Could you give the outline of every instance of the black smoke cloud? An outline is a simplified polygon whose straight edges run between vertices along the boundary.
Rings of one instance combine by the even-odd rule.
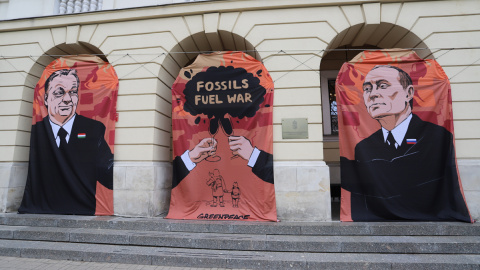
[[[211,133],[215,133],[218,128],[218,122],[220,121],[227,134],[231,134],[231,127],[230,122],[225,119],[226,114],[241,119],[244,117],[253,117],[260,107],[263,102],[266,91],[264,87],[260,85],[260,80],[242,68],[235,68],[232,66],[222,66],[218,67],[210,67],[206,71],[197,73],[185,86],[184,93],[186,101],[184,107],[185,111],[189,112],[193,116],[202,114],[206,115],[211,119],[210,126]],[[258,71],[257,75],[262,76]]]

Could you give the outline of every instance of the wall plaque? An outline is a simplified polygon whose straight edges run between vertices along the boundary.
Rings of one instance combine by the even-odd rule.
[[[282,138],[285,139],[308,139],[308,119],[306,118],[289,118],[287,119],[282,119]]]

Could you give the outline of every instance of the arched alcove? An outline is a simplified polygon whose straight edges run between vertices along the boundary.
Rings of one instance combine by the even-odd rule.
[[[166,57],[162,65],[169,74],[176,78],[180,69],[194,62],[195,58],[200,54],[205,53],[210,53],[216,51],[244,51],[251,56],[260,61],[261,61],[260,55],[258,53],[250,42],[244,38],[234,33],[225,31],[219,31],[213,34],[208,34],[204,32],[200,32],[192,35],[182,40],[171,49],[169,53],[169,57]]]
[[[182,68],[193,63],[198,55],[205,53],[209,53],[217,51],[243,51],[261,62],[260,56],[251,43],[243,37],[231,32],[223,31],[219,31],[214,33],[199,32],[185,38],[176,44],[165,56],[161,64],[160,73],[158,77],[158,82],[157,93],[163,100],[168,102],[170,106],[169,110],[171,110],[171,87]],[[170,198],[170,193],[160,200],[165,201],[169,204]],[[172,142],[170,141],[170,154],[172,151]],[[171,160],[171,154],[168,158]],[[170,132],[170,138],[172,138]]]
[[[193,63],[198,55],[204,53],[210,53],[216,51],[244,51],[261,62],[260,56],[251,43],[243,37],[231,32],[219,31],[218,32],[212,33],[199,32],[185,38],[179,42],[168,51],[162,61],[158,78],[158,95],[162,96],[166,101],[170,103],[171,97],[165,96],[165,93],[169,92],[174,81],[182,68]]]
[[[332,219],[338,220],[339,216],[340,202],[340,164],[338,134],[338,128],[335,128],[336,124],[336,106],[334,102],[335,98],[335,83],[336,77],[343,63],[348,62],[358,54],[365,50],[372,50],[396,48],[406,48],[415,50],[418,55],[423,58],[429,58],[433,57],[431,50],[426,45],[418,36],[402,27],[388,23],[381,23],[377,25],[355,25],[343,30],[330,42],[323,54],[320,66],[320,73],[322,104],[324,143],[323,151],[326,164],[329,166],[330,174],[330,187],[332,199]]]
[[[175,45],[166,55],[161,65],[159,80],[160,85],[157,89],[165,89],[164,94],[172,85],[182,68],[193,63],[198,55],[204,53],[210,53],[216,51],[244,51],[261,62],[260,56],[249,41],[242,37],[234,33],[223,31],[219,31],[213,36],[204,32],[200,32],[187,37]],[[171,98],[163,97],[170,102]],[[170,143],[170,149],[172,147]]]
[[[45,67],[53,61],[58,58],[65,55],[72,55],[87,54],[96,55],[100,57],[104,61],[108,62],[107,57],[96,47],[88,43],[80,42],[76,44],[61,44],[51,48],[42,55],[38,57],[30,70],[27,75],[25,85],[33,90]]]
[[[108,61],[99,49],[87,43],[80,43],[76,44],[61,44],[51,48],[46,51],[41,55],[29,55],[28,57],[34,62],[30,66],[20,67],[17,69],[27,70],[21,96],[26,105],[24,111],[20,113],[18,127],[18,132],[26,133],[30,133],[32,120],[32,105],[34,97],[34,93],[35,87],[46,66],[56,59],[66,55],[93,54],[97,55],[105,61]],[[18,210],[23,197],[28,167],[28,153],[25,149],[30,149],[29,140],[25,140],[24,144],[15,146],[14,151],[14,155],[22,158],[22,162],[14,163],[15,173],[11,175],[14,185],[9,187],[8,197],[4,200],[6,205],[4,209],[5,212],[14,212]],[[28,51],[24,54],[28,55]],[[24,134],[22,137],[26,137]]]

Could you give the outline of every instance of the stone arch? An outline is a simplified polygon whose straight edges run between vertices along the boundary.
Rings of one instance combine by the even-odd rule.
[[[169,57],[166,57],[162,64],[163,68],[171,75],[176,78],[180,69],[192,63],[197,56],[202,53],[208,53],[216,51],[244,51],[261,62],[261,57],[252,44],[245,38],[231,32],[220,30],[212,34],[211,33],[199,32],[185,38],[176,44],[169,52]]]
[[[199,32],[186,37],[171,48],[160,63],[159,82],[157,89],[162,93],[158,93],[165,99],[168,99],[166,92],[170,91],[172,85],[182,68],[194,62],[194,61],[199,54],[217,51],[243,51],[260,61],[262,60],[259,53],[255,49],[253,45],[247,40],[237,34],[227,31],[219,30],[213,33]]]
[[[421,58],[432,58],[433,54],[426,44],[414,33],[403,27],[389,23],[382,23],[371,25],[355,25],[345,29],[336,35],[328,45],[323,54],[320,67],[320,71],[335,68],[340,68],[343,62],[349,61],[355,56],[363,50],[377,49],[404,48],[414,49]]]
[[[320,65],[320,74],[324,131],[324,140],[323,149],[325,161],[329,167],[330,173],[330,185],[332,200],[332,219],[338,219],[339,213],[340,179],[339,151],[338,136],[332,133],[332,121],[330,113],[329,90],[329,81],[335,80],[337,74],[343,63],[349,61],[359,53],[364,50],[368,50],[398,48],[409,48],[416,49],[417,54],[423,58],[432,58],[433,54],[424,42],[414,33],[398,25],[382,22],[383,23],[369,25],[365,24],[358,24],[345,29],[336,35],[328,45],[323,54]]]
[[[161,67],[159,77],[159,85],[158,89],[164,89],[163,94],[165,98],[165,91],[169,91],[178,74],[182,68],[194,62],[194,61],[199,54],[217,51],[244,51],[261,62],[261,57],[252,44],[246,39],[234,33],[220,30],[212,35],[204,32],[199,32],[186,37],[170,49],[161,63]]]
[[[97,55],[104,61],[108,62],[107,58],[102,52],[102,51],[95,46],[85,42],[77,42],[79,43],[69,44],[63,43],[51,48],[43,53],[44,54],[37,58],[36,62],[33,65],[29,71],[26,78],[26,85],[30,86],[33,82],[32,88],[34,89],[37,82],[46,66],[56,59],[64,55],[68,55],[89,54]]]

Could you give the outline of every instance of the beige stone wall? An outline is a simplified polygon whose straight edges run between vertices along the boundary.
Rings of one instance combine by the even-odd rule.
[[[24,178],[25,165],[28,160],[29,133],[31,125],[33,88],[43,68],[56,57],[51,55],[87,53],[103,53],[116,70],[120,81],[118,104],[119,120],[116,126],[115,163],[115,213],[119,215],[155,216],[167,211],[169,201],[171,148],[171,100],[170,88],[179,70],[195,57],[198,51],[225,50],[248,50],[251,55],[264,62],[275,82],[274,117],[274,146],[276,189],[279,218],[290,220],[330,220],[330,174],[325,161],[338,161],[338,142],[324,139],[320,77],[320,66],[326,50],[344,46],[376,46],[381,48],[404,47],[430,48],[417,51],[423,57],[436,58],[451,78],[457,149],[467,199],[472,206],[479,205],[480,145],[480,95],[476,89],[480,84],[479,49],[447,50],[437,48],[480,47],[480,4],[476,1],[415,1],[403,3],[388,1],[369,1],[365,4],[339,4],[307,0],[297,1],[237,0],[233,1],[208,1],[185,5],[131,9],[0,22],[0,163],[0,189],[1,211],[14,211],[15,203],[7,203],[5,199],[9,189],[15,188],[15,202],[22,196],[22,180],[14,177]],[[287,140],[282,138],[280,121],[284,118],[308,118],[309,139]],[[479,210],[473,210],[475,217],[480,218]]]

